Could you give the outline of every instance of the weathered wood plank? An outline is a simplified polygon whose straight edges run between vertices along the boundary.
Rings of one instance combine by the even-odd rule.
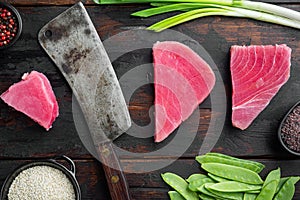
[[[4,2],[10,3],[10,4],[18,6],[29,6],[27,5],[34,6],[41,6],[58,5],[71,5],[76,3],[80,1],[78,0],[53,0],[55,1],[47,0],[30,0],[32,1],[26,0],[5,0]],[[91,0],[83,0],[82,2],[86,4],[96,4]]]
[[[165,168],[150,172],[141,174],[137,173],[127,173],[126,177],[130,186],[130,192],[133,199],[168,199],[167,192],[170,188],[162,181],[160,174],[168,171],[176,173],[185,178],[194,173],[205,173],[195,161],[191,159],[181,159],[183,160],[178,160]],[[98,161],[90,160],[74,160],[76,165],[76,176],[80,185],[83,197],[83,200],[105,200],[109,199],[109,195],[100,163]],[[278,167],[281,167],[282,176],[291,176],[298,173],[299,160],[269,160],[255,159],[255,160],[263,163],[267,166],[260,175],[264,178],[269,171]],[[36,160],[0,160],[0,184],[2,185],[6,177],[16,168],[21,165]],[[132,163],[147,162],[161,162],[161,160],[122,160],[122,163],[125,168],[132,168]],[[296,186],[296,194],[294,199],[300,198],[299,185],[298,183]]]
[[[157,163],[157,165],[162,162],[164,162],[163,159],[146,159],[132,159],[134,160],[126,159],[122,159],[122,164],[124,169],[128,171],[126,175],[131,187],[159,188],[165,188],[166,184],[162,182],[162,178],[160,177],[160,173],[171,172],[178,174],[184,178],[186,178],[192,174],[197,173],[206,173],[201,167],[199,163],[193,159],[179,159],[175,161],[169,165],[155,171],[150,171],[146,173],[140,173],[138,172],[144,169],[138,168],[146,164]],[[284,158],[276,157],[276,159],[268,159],[254,158],[250,159],[247,157],[238,157],[244,159],[251,160],[263,163],[266,167],[260,174],[263,179],[270,170],[280,167],[281,168],[282,176],[291,176],[296,175],[300,173],[300,171],[297,167],[300,161],[294,157],[294,159],[288,159]]]
[[[132,196],[132,200],[138,200],[142,199],[149,200],[147,199],[162,200],[168,200],[170,199],[167,193],[169,191],[167,190],[156,190],[154,191],[150,189],[146,188],[136,188],[131,191]],[[297,200],[298,198],[299,200],[299,195],[297,194],[295,194],[293,199]],[[151,198],[148,197],[151,196]]]
[[[227,116],[221,137],[213,150],[240,155],[258,156],[287,155],[278,145],[276,132],[280,121],[286,112],[300,97],[299,89],[300,81],[297,76],[300,72],[298,67],[300,51],[298,30],[246,19],[235,19],[223,17],[211,17],[190,22],[174,28],[199,42],[210,54],[217,65],[224,82],[228,99],[227,106]],[[37,43],[37,33],[42,26],[66,8],[64,7],[25,7],[20,9],[24,22],[24,29],[21,37],[14,47],[0,54],[1,64],[0,83],[0,93],[4,92],[12,83],[19,81],[22,73],[34,70],[40,71],[46,74],[54,88],[61,110],[60,116],[54,124],[52,129],[47,133],[29,118],[7,106],[4,102],[0,103],[1,112],[0,119],[0,127],[2,135],[0,141],[2,145],[1,156],[6,157],[24,157],[53,155],[65,153],[77,157],[91,157],[82,145],[76,131],[73,120],[71,104],[72,97],[71,91],[63,77]],[[288,83],[284,86],[266,109],[245,132],[232,127],[230,120],[230,94],[229,49],[232,44],[273,44],[276,43],[286,43],[293,48],[291,77]],[[153,23],[156,19],[150,18],[145,20],[129,17],[129,13],[137,9],[133,6],[126,6],[121,8],[126,8],[124,12],[119,12],[120,7],[114,6],[107,6],[103,7],[89,7],[88,10],[102,39],[105,40],[114,34],[135,27]],[[139,89],[132,97],[129,106],[132,119],[141,126],[148,125],[153,114],[148,112],[153,103],[153,86],[149,85]],[[204,138],[211,118],[210,111],[205,109],[211,107],[209,99],[201,106],[201,118],[186,122],[190,128],[186,130],[191,133],[195,131],[199,133],[183,157],[191,157],[197,154]],[[125,135],[115,142],[120,147],[127,150],[139,152],[150,152],[163,146],[167,143],[153,144],[153,138],[139,139],[134,139],[129,135]],[[125,73],[124,66],[124,58],[113,62],[117,75]],[[125,70],[129,70],[136,65],[128,62]],[[140,56],[139,52],[131,52],[132,56]],[[151,136],[154,131],[152,126],[151,133],[146,133]],[[143,59],[148,59],[146,55]],[[217,118],[218,113],[214,113]],[[270,140],[275,143],[270,144]]]
[[[158,200],[169,199],[168,194],[167,195],[168,190],[164,189],[156,189],[148,188],[135,188],[131,189],[131,194],[132,200],[149,199],[154,200]]]
[[[178,26],[173,29],[189,36],[199,42],[210,54],[217,65],[225,85],[227,97],[227,116],[222,130],[222,134],[213,150],[219,152],[260,161],[266,164],[266,171],[262,172],[263,177],[270,170],[280,166],[284,176],[299,175],[299,160],[285,152],[279,145],[276,133],[280,121],[291,106],[300,99],[299,87],[300,81],[298,77],[300,60],[300,38],[298,30],[247,19],[240,19],[221,17],[210,17],[197,20]],[[37,43],[37,33],[42,26],[68,7],[64,6],[26,7],[30,5],[70,5],[73,1],[9,1],[16,4],[22,16],[24,24],[24,30],[17,44],[7,51],[0,51],[0,93],[4,92],[11,84],[18,81],[24,72],[35,70],[45,73],[49,79],[57,96],[61,112],[59,117],[48,133],[27,117],[7,106],[4,102],[0,102],[0,164],[0,185],[8,173],[28,158],[47,158],[63,154],[76,158],[77,174],[83,193],[83,199],[109,199],[101,164],[94,160],[90,160],[91,156],[82,144],[76,132],[73,120],[71,103],[72,97],[71,91],[63,77]],[[273,44],[285,43],[293,49],[291,79],[280,91],[268,107],[246,131],[241,131],[232,127],[230,121],[230,98],[231,90],[229,66],[229,47],[234,44],[246,45],[251,44]],[[167,199],[166,193],[169,188],[161,181],[160,174],[166,171],[172,171],[186,177],[190,174],[199,172],[199,165],[192,159],[198,154],[206,134],[217,135],[213,132],[207,133],[212,117],[218,117],[222,114],[210,109],[211,103],[209,99],[200,107],[200,118],[187,121],[186,138],[192,141],[180,160],[157,170],[141,174],[133,172],[141,169],[145,163],[160,164],[172,155],[172,151],[166,151],[160,158],[156,155],[147,157],[143,160],[136,160],[127,155],[121,155],[123,168],[133,173],[126,173],[133,199]],[[117,33],[152,24],[167,15],[154,18],[143,19],[130,17],[130,13],[148,6],[89,6],[88,11],[103,41]],[[133,121],[142,126],[148,125],[151,121],[151,113],[147,114],[153,103],[153,86],[149,85],[140,88],[133,96],[129,104],[129,108]],[[114,143],[122,149],[140,154],[159,150],[172,141],[176,134],[174,134],[163,143],[155,144],[152,137],[140,138],[125,134]],[[128,57],[112,62],[118,76],[134,67]],[[300,11],[300,5],[296,4],[287,6]],[[300,199],[300,189],[298,184],[295,199]],[[132,56],[141,57],[140,52],[129,52]],[[149,57],[144,56],[141,60],[148,61]],[[268,1],[270,2],[292,2],[294,1]],[[151,133],[145,133],[150,136],[154,131],[152,126]],[[13,161],[8,159],[19,159]]]
[[[187,159],[182,160],[178,160],[170,165],[162,169],[152,172],[139,174],[137,173],[127,174],[127,178],[129,183],[131,187],[131,191],[134,199],[152,199],[152,194],[154,199],[161,197],[161,199],[168,199],[167,192],[170,188],[167,184],[165,184],[160,176],[161,173],[170,172],[176,173],[186,179],[190,175],[196,173],[206,173],[195,160]],[[281,177],[290,176],[294,176],[299,174],[300,172],[297,166],[299,166],[300,162],[299,160],[287,160],[278,158],[277,160],[253,159],[266,165],[265,169],[260,174],[263,180],[269,172],[274,169],[281,168]],[[134,162],[127,160],[123,160],[124,168],[131,168]],[[294,199],[300,199],[300,182],[296,186],[296,191]],[[160,162],[162,160],[149,160],[136,160],[135,162],[153,163]]]
[[[56,0],[52,1],[48,0],[5,0],[4,2],[10,3],[14,5],[21,6],[40,6],[59,5],[71,5],[76,3],[80,1],[76,0]],[[300,2],[296,0],[261,0],[261,2],[271,3],[276,4],[296,4]],[[83,3],[87,5],[95,5],[94,1],[92,0],[82,0]]]

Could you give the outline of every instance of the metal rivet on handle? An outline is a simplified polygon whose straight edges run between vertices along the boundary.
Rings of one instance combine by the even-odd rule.
[[[117,183],[119,180],[119,176],[117,175],[113,175],[111,178],[111,182],[113,183]]]
[[[101,152],[105,157],[108,157],[110,154],[110,150],[107,148],[105,146]]]

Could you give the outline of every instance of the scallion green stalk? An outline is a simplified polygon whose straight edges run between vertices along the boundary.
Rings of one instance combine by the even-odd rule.
[[[173,3],[158,3],[154,2],[156,3],[150,3],[151,6],[158,7],[167,5],[171,5]]]
[[[230,11],[227,11],[223,9],[213,8],[201,8],[203,9],[198,9],[191,11],[186,12],[166,19],[154,24],[147,28],[148,30],[152,30],[158,32],[162,31],[166,29],[182,23],[202,17],[219,15],[226,16],[231,16],[235,14]]]
[[[149,27],[148,29],[156,31],[161,31],[167,28],[198,18],[209,16],[217,15],[249,18],[266,22],[268,22],[300,29],[300,12],[283,7],[267,3],[250,1],[248,0],[93,0],[97,3],[102,4],[140,3],[151,3],[154,8],[147,9],[133,13],[132,16],[148,17],[169,12],[178,11],[185,12],[161,21]]]
[[[297,21],[286,18],[285,17],[277,16],[266,13],[240,8],[223,6],[217,6],[221,8],[206,8],[198,9],[177,15],[166,19],[154,24],[147,28],[151,30],[158,32],[179,24],[198,18],[215,15],[224,16],[236,17],[249,18],[267,22],[279,24],[295,28],[300,29],[300,23]]]
[[[209,8],[208,4],[194,3],[174,3],[176,4],[171,4],[157,7],[143,10],[131,14],[132,16],[145,17],[149,17],[155,15],[161,14],[174,11],[184,11],[188,9]]]

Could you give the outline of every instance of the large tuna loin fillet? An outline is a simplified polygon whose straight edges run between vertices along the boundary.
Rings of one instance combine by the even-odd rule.
[[[2,100],[15,109],[25,114],[31,118],[42,126],[47,130],[51,129],[52,124],[58,115],[59,114],[58,105],[57,101],[49,81],[46,76],[41,73],[34,71],[30,73],[25,73],[22,77],[21,81],[12,85],[9,89],[0,96]]]
[[[198,55],[188,47],[178,42],[168,41],[155,43],[153,47],[154,69],[155,105],[155,135],[154,133],[155,142],[160,142],[166,138],[185,120],[192,114],[195,109],[210,93],[215,83],[215,76],[209,65]]]
[[[280,89],[287,81],[290,75],[290,69],[291,49],[284,44],[280,45],[253,46],[231,46],[231,57],[230,66],[232,82],[232,125],[243,130],[247,128],[254,120],[267,106]]]

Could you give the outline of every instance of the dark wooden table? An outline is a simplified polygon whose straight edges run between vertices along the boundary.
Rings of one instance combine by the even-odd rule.
[[[160,174],[167,171],[172,171],[185,177],[201,170],[193,158],[198,154],[206,134],[219,134],[208,131],[211,119],[217,119],[226,113],[225,121],[218,141],[212,150],[242,158],[259,161],[265,164],[267,168],[260,174],[264,177],[269,170],[281,167],[283,176],[294,175],[300,175],[300,159],[287,153],[280,145],[277,136],[277,130],[280,122],[290,107],[300,99],[300,66],[300,34],[299,30],[253,20],[224,17],[209,17],[189,22],[175,27],[173,29],[193,39],[203,46],[215,62],[225,88],[227,112],[222,113],[212,108],[212,97],[208,98],[196,111],[200,113],[199,118],[187,122],[188,127],[186,137],[192,140],[189,146],[179,159],[164,167],[156,170],[142,173],[136,173],[149,163],[160,164],[172,157],[172,153],[161,156],[150,156],[143,158],[135,158],[120,155],[122,164],[130,189],[130,193],[135,200],[146,199],[168,199],[167,194],[168,188],[161,179]],[[17,43],[10,50],[0,52],[0,93],[4,92],[13,83],[19,81],[23,73],[35,70],[42,72],[48,77],[56,94],[60,109],[60,113],[51,130],[47,132],[23,114],[16,111],[0,100],[0,185],[4,182],[6,176],[22,163],[43,159],[47,159],[60,155],[67,155],[75,161],[77,169],[76,173],[82,192],[82,199],[110,199],[101,164],[86,150],[77,133],[72,114],[72,93],[64,78],[39,45],[37,39],[37,33],[43,25],[76,2],[72,0],[55,0],[51,1],[39,0],[7,0],[19,10],[23,20],[23,32]],[[291,77],[274,98],[266,109],[247,130],[243,131],[233,128],[230,121],[231,91],[231,86],[229,66],[229,50],[231,45],[270,44],[280,44],[284,43],[292,48],[292,58]],[[91,0],[83,2],[86,6],[92,20],[102,40],[106,40],[118,33],[150,25],[170,14],[144,19],[131,17],[130,13],[148,7],[147,5],[115,5],[97,6]],[[153,104],[153,84],[145,84],[133,93],[129,103],[129,109],[133,121],[141,126],[148,125],[153,114],[148,110]],[[115,141],[115,146],[128,151],[138,153],[148,153],[162,148],[170,142],[174,136],[159,144],[155,144],[152,137],[142,139],[125,134]],[[117,59],[112,63],[119,78],[136,65],[151,61],[151,50],[141,50],[126,54]],[[267,2],[274,3],[300,11],[300,3],[295,0],[264,0]],[[296,188],[295,199],[300,199],[300,183]]]

